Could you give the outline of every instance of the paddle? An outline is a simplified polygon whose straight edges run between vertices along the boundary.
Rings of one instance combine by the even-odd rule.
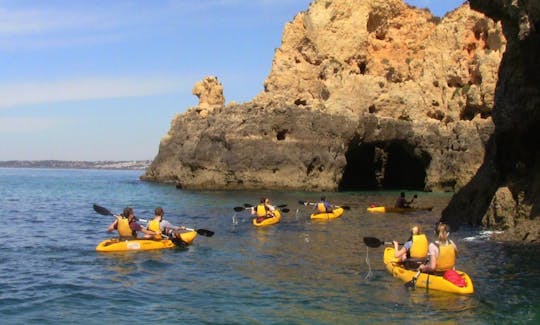
[[[239,206],[232,208],[235,210],[233,211],[239,212],[253,208],[253,206],[249,204],[245,203],[243,208]],[[282,204],[275,207],[280,208],[279,210],[285,213],[289,212],[290,210],[291,209],[285,208],[287,205],[288,204]]]
[[[373,237],[363,237],[363,240],[366,246],[373,248],[377,248],[381,246],[382,245],[390,245],[394,243],[390,241],[382,241],[377,238]],[[400,243],[399,243],[400,245],[402,244]]]
[[[415,285],[418,278],[421,272],[419,268],[417,272],[414,276],[410,281],[405,283],[404,285],[406,288],[415,289]]]
[[[110,216],[115,216],[114,214],[110,212],[107,208],[100,206],[96,204],[93,204],[93,208],[98,214]],[[208,237],[212,237],[214,234],[214,232],[210,230],[204,229],[199,229],[185,228],[186,230],[191,231],[195,231],[200,235]],[[148,222],[148,220],[144,219],[136,219],[144,222]]]
[[[98,214],[110,216],[116,216],[113,214],[107,209],[103,207],[96,204],[93,204],[93,208]]]
[[[387,244],[391,244],[391,242],[386,242],[382,241],[377,238],[373,237],[364,237],[363,240],[366,246],[374,248],[377,248],[383,245]]]
[[[246,208],[250,208],[254,207],[254,206],[250,204],[244,203],[244,207]],[[283,208],[287,206],[287,204],[280,204],[282,205],[278,205],[275,207],[279,208]]]
[[[209,230],[205,229],[194,229],[185,227],[186,230],[191,231],[196,231],[197,233],[197,234],[208,237],[212,237],[214,235],[214,231]]]
[[[305,206],[310,205],[316,205],[316,203],[300,201],[298,201],[298,203]],[[345,210],[350,210],[350,206],[344,205],[346,206],[342,206],[334,205],[335,208],[343,208]]]

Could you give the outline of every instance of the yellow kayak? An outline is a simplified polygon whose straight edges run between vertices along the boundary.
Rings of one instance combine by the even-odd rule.
[[[343,214],[344,210],[343,208],[336,208],[330,213],[323,213],[311,214],[311,219],[322,220],[334,219],[339,217]]]
[[[367,208],[368,213],[369,212],[376,213],[403,213],[419,211],[431,211],[433,208],[433,206],[422,207],[400,208],[391,207],[379,206],[371,206]]]
[[[252,222],[254,226],[259,227],[271,225],[275,224],[280,222],[281,218],[281,214],[279,210],[274,210],[274,217],[264,219],[260,222],[257,222],[257,218],[253,218],[253,220]]]
[[[467,273],[456,270],[457,273],[465,280],[466,284],[464,287],[460,287],[447,280],[442,276],[424,273],[420,273],[415,283],[416,287],[448,292],[460,294],[470,294],[474,293],[473,282]],[[398,278],[407,283],[411,281],[418,271],[415,270],[409,270],[404,268],[397,260],[394,256],[394,247],[386,247],[384,253],[383,261],[387,269],[393,276]]]
[[[101,252],[112,252],[135,251],[140,251],[173,248],[178,246],[178,244],[188,245],[191,244],[197,235],[197,231],[189,231],[180,234],[181,243],[177,240],[165,239],[160,240],[146,239],[141,239],[121,240],[118,238],[107,239],[99,243],[96,247],[96,251]]]

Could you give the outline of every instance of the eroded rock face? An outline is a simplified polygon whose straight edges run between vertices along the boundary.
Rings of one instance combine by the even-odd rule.
[[[495,105],[492,115],[496,130],[487,143],[485,160],[474,178],[455,195],[443,213],[443,219],[457,227],[460,223],[483,224],[491,227],[507,229],[497,238],[531,241],[538,241],[540,237],[540,145],[537,128],[540,124],[540,59],[540,2],[531,0],[518,1],[506,0],[470,0],[472,7],[484,12],[502,24],[505,37],[508,41],[507,49],[501,62],[495,96]]]
[[[199,99],[198,107],[203,108],[209,108],[220,107],[225,104],[225,99],[223,93],[223,85],[219,82],[217,77],[213,76],[208,76],[201,81],[195,84],[192,93],[198,97]]]
[[[265,90],[248,103],[215,108],[201,117],[201,107],[195,107],[176,117],[167,136],[162,139],[159,154],[142,179],[177,183],[186,188],[270,188],[310,190],[349,190],[383,188],[401,188],[454,191],[469,183],[484,160],[485,147],[493,132],[492,111],[498,67],[507,44],[499,24],[464,5],[440,20],[426,11],[409,7],[400,0],[315,0],[307,11],[299,13],[285,28],[281,47],[276,50],[271,71],[264,84]]]

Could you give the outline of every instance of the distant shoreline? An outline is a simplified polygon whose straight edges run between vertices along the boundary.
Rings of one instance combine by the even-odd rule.
[[[115,161],[71,161],[49,160],[37,160],[33,161],[21,160],[12,160],[8,161],[0,161],[0,167],[9,168],[43,168],[66,169],[107,169],[130,170],[144,170],[149,167],[152,161],[150,160]]]

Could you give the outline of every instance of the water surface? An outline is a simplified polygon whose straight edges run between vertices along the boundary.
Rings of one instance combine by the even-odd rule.
[[[530,323],[539,322],[540,259],[535,246],[512,246],[486,240],[480,229],[465,228],[450,235],[460,248],[458,267],[472,276],[476,291],[473,296],[461,296],[439,292],[409,291],[386,271],[382,262],[383,248],[369,249],[362,243],[362,236],[373,236],[385,240],[406,240],[409,226],[416,222],[428,229],[430,237],[432,227],[450,198],[449,194],[419,193],[419,205],[434,205],[433,211],[408,214],[368,214],[365,209],[370,203],[392,204],[399,192],[365,192],[325,193],[333,203],[352,206],[342,217],[328,222],[310,222],[310,210],[298,204],[298,200],[314,201],[318,194],[298,192],[214,191],[182,191],[170,186],[138,181],[139,171],[25,169],[0,169],[0,202],[4,236],[0,237],[0,314],[5,324],[56,324],[60,323],[117,324],[152,322],[163,324],[283,324],[448,323],[465,324]],[[94,202],[118,213],[126,206],[132,206],[139,217],[149,218],[155,206],[162,206],[170,222],[216,231],[212,238],[198,236],[190,248],[144,252],[96,253],[95,246],[110,235],[105,230],[113,218],[97,214],[91,209]],[[235,213],[232,208],[247,203],[255,204],[261,196],[269,196],[274,204],[287,204],[291,211],[284,214],[281,224],[262,229],[254,228],[247,212]]]

